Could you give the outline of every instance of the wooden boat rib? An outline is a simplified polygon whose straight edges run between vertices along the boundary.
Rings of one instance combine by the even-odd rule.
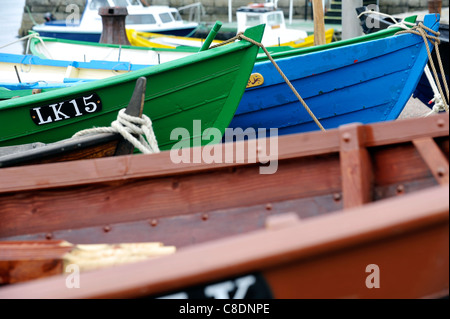
[[[153,127],[160,150],[169,149],[176,142],[169,137],[173,128],[186,128],[193,137],[192,126],[193,120],[201,120],[202,129],[214,127],[223,132],[231,121],[244,90],[256,57],[258,47],[246,41],[239,41],[226,46],[216,48],[173,61],[104,79],[30,96],[0,101],[0,146],[5,146],[39,141],[46,144],[70,137],[78,131],[95,126],[108,126],[116,117],[117,112],[128,104],[128,100],[137,78],[143,76],[148,78],[144,110],[153,123]],[[258,26],[249,31],[248,36],[259,42],[265,26]],[[81,116],[74,109],[73,103],[80,104],[79,108],[87,111]],[[52,116],[51,105],[57,105],[66,117],[53,110]],[[63,112],[67,106],[71,111],[70,116]],[[44,114],[45,109],[50,113]]]

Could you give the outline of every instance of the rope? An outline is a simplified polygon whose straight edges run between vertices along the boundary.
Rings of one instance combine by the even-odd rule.
[[[444,102],[441,95],[440,95],[436,84],[434,80],[428,65],[426,65],[425,68],[425,74],[431,86],[432,90],[434,94],[433,98],[429,101],[429,105],[430,104],[434,102],[434,104],[431,111],[424,116],[426,117],[430,115],[439,113],[443,111],[445,111]]]
[[[316,117],[296,90],[273,59],[263,44],[257,42],[252,39],[247,37],[243,35],[243,32],[239,32],[236,36],[218,44],[209,47],[212,48],[220,46],[225,45],[238,39],[242,39],[247,41],[263,49],[263,50],[269,59],[283,78],[288,85],[309,114],[322,131],[325,131],[324,127],[321,124]]]
[[[424,71],[428,79],[433,90],[434,96],[431,102],[435,103],[431,112],[424,116],[428,116],[434,113],[438,113],[444,110],[448,112],[448,101],[445,101],[443,93],[429,48],[427,38],[435,47],[437,60],[440,68],[441,74],[444,74],[442,63],[438,46],[440,40],[438,37],[440,33],[436,32],[420,23],[417,25],[410,22],[404,21],[397,22],[395,18],[390,15],[371,10],[362,12],[358,16],[358,18],[365,14],[376,14],[387,17],[396,22],[387,28],[392,28],[399,27],[405,30],[397,32],[396,34],[411,33],[421,36],[424,40],[426,46],[430,64],[433,70],[433,75],[426,64]],[[447,83],[445,77],[443,77],[444,86],[446,90],[447,100],[449,99],[449,92]],[[424,29],[435,35],[435,36],[430,35],[425,32]]]
[[[17,40],[11,42],[4,45],[0,46],[0,50],[1,49],[8,46],[13,44],[24,40],[27,39],[34,37],[35,37],[39,34],[33,33],[32,33],[28,35],[20,38]]]
[[[30,11],[29,6],[26,5],[25,7],[29,16],[29,17],[32,22],[34,26],[38,25],[34,19]]]
[[[43,40],[39,35],[39,33],[33,32],[12,42],[8,43],[4,45],[0,46],[0,49],[21,41],[26,40],[27,40],[26,51],[25,49],[25,54],[29,54],[29,50],[31,39],[36,38],[40,41],[43,47],[47,52],[48,55],[50,59],[54,59],[53,58],[50,52],[46,46]]]
[[[116,120],[111,123],[111,127],[101,127],[82,130],[73,135],[73,137],[77,137],[88,134],[109,133],[119,133],[129,142],[133,145],[140,151],[145,154],[159,153],[160,152],[152,126],[151,119],[142,113],[142,117],[131,116],[125,113],[125,109],[121,109],[118,114],[117,120]],[[139,139],[132,135],[133,134],[139,135]]]
[[[441,74],[445,75],[443,68],[442,62],[439,51],[438,44],[440,43],[440,39],[438,37],[440,33],[435,31],[425,26],[420,21],[419,24],[410,29],[397,32],[396,35],[400,34],[409,33],[415,34],[421,36],[425,43],[429,60],[433,74],[435,80],[440,94],[443,102],[443,106],[446,112],[450,111],[449,110],[448,105],[449,96],[450,96],[448,87],[447,82],[444,75],[442,78],[446,92],[447,101],[445,99],[436,69],[432,58],[427,39],[428,39],[435,48],[436,56],[440,70]],[[427,31],[433,34],[432,36],[425,31]]]
[[[368,11],[361,12],[358,16],[359,19],[362,15],[369,14],[377,14],[386,17],[390,19],[394,22],[392,25],[388,26],[388,28],[393,28],[398,27],[406,30],[411,28],[412,27],[416,26],[416,24],[411,22],[408,22],[403,20],[399,22],[393,17],[393,16],[376,11],[366,10]]]

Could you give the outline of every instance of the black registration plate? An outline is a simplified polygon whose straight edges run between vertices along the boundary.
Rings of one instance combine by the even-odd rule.
[[[30,114],[34,123],[38,125],[43,125],[83,116],[89,114],[99,112],[102,110],[102,104],[99,96],[95,93],[73,99],[42,106],[30,108]]]

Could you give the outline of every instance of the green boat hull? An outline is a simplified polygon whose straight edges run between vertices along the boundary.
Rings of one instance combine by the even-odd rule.
[[[70,137],[77,132],[87,128],[109,126],[116,118],[119,110],[126,107],[132,94],[137,79],[142,76],[148,78],[143,113],[150,117],[160,150],[169,150],[179,140],[171,138],[171,132],[176,128],[182,128],[189,133],[190,142],[198,141],[205,130],[216,127],[223,135],[233,116],[243,94],[258,52],[258,47],[244,40],[228,45],[197,53],[184,58],[109,78],[38,94],[0,101],[0,146],[4,146],[38,142],[49,143]],[[264,24],[245,31],[246,36],[260,43],[264,29]],[[192,128],[195,120],[201,123],[201,130]],[[201,145],[208,144],[209,140],[202,140]]]

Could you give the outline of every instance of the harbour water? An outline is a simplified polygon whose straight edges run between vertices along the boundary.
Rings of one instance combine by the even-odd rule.
[[[18,32],[21,26],[22,17],[24,10],[25,0],[2,0],[2,8],[0,11],[0,52],[5,53],[23,54],[24,49],[24,45],[22,41],[3,47],[5,45],[13,42],[19,40]]]

